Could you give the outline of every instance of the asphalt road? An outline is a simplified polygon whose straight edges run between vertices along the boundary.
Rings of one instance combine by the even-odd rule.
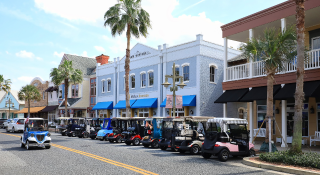
[[[52,133],[52,141],[53,145],[50,149],[34,148],[30,151],[20,147],[20,143],[19,136],[23,133],[6,133],[4,129],[0,129],[0,175],[21,174],[50,174],[54,175],[61,174],[118,174],[167,174],[171,175],[202,174],[222,174],[226,175],[237,174],[247,174],[258,175],[284,174],[278,172],[246,166],[241,163],[242,158],[231,158],[226,162],[221,162],[215,157],[207,160],[203,159],[201,155],[196,155],[182,154],[177,152],[163,151],[159,149],[144,148],[143,146],[128,146],[123,143],[114,144],[104,141],[86,139],[72,138],[54,133]]]

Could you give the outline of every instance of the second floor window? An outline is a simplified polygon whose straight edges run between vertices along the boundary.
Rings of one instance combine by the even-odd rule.
[[[79,85],[78,84],[74,84],[73,86],[72,84],[72,97],[78,97]]]
[[[143,73],[141,75],[141,87],[146,87],[146,75],[147,74]]]
[[[189,66],[184,66],[183,69],[183,81],[189,81]]]
[[[313,51],[315,49],[320,49],[320,37],[314,37],[316,38],[312,38],[312,47]]]
[[[179,67],[177,67],[176,66],[175,71],[176,76],[179,76],[180,72],[179,74]],[[176,78],[175,81],[178,82],[179,82],[179,78]]]
[[[135,87],[135,75],[132,75],[131,78],[131,88],[134,89]]]
[[[152,72],[147,73],[149,74],[149,86],[153,86],[154,82],[154,73]]]
[[[215,82],[215,67],[214,66],[210,66],[210,82]]]
[[[110,92],[111,90],[111,80],[108,80],[107,83],[107,91]]]
[[[102,84],[102,91],[104,94],[105,90],[105,81],[103,79]]]

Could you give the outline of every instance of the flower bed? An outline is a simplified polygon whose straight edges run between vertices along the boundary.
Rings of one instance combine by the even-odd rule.
[[[287,151],[276,151],[278,152],[268,153],[264,153],[260,154],[259,159],[263,161],[270,162],[277,162],[286,164],[290,165],[306,167],[311,167],[320,169],[320,154],[311,152],[304,153],[293,155],[291,154]]]

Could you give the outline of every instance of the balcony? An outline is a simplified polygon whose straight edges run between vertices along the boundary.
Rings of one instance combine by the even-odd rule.
[[[255,62],[249,63],[233,66],[231,67],[227,67],[225,72],[226,74],[226,80],[224,81],[231,81],[261,77],[266,76],[264,66],[264,61],[259,61]],[[308,52],[309,58],[306,62],[304,66],[305,70],[315,69],[319,69],[320,67],[320,49],[315,49],[317,50],[312,50]],[[296,71],[296,59],[288,63],[284,63],[285,65],[285,70],[281,72],[275,73],[278,74],[283,74],[292,72]]]

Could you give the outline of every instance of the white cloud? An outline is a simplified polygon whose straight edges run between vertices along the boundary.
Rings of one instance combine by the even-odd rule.
[[[103,47],[99,46],[94,46],[94,47],[97,51],[104,52],[105,52],[105,49]]]
[[[121,53],[125,53],[125,50],[127,46],[127,41],[126,37],[122,36],[123,37],[119,36],[115,37],[116,38],[111,38],[105,35],[103,35],[102,38],[106,41],[108,42],[106,43],[114,43],[108,47],[111,50],[115,53],[117,54]]]
[[[21,51],[15,54],[17,57],[26,58],[30,58],[31,59],[35,57],[35,56],[32,52],[28,52],[24,50]]]
[[[82,54],[83,57],[88,57],[87,52],[88,51],[84,51]]]
[[[42,61],[43,59],[39,57],[35,57],[37,60]]]
[[[54,54],[54,56],[56,56],[60,58],[62,58],[64,54],[64,52],[61,52],[59,53],[55,51]]]
[[[8,50],[7,52],[6,50],[6,54],[9,54]]]

